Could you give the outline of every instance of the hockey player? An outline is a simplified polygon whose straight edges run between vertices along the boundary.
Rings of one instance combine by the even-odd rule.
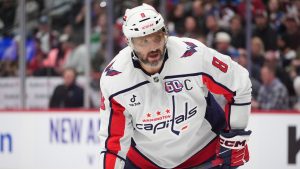
[[[148,169],[163,168],[192,168],[216,159],[223,163],[216,168],[235,168],[242,165],[249,160],[247,141],[251,131],[245,131],[250,113],[251,85],[247,70],[233,61],[227,56],[221,54],[207,47],[197,40],[187,38],[169,37],[162,16],[151,6],[145,4],[126,11],[124,18],[123,31],[128,41],[128,47],[121,50],[105,69],[100,81],[102,95],[100,111],[101,125],[99,133],[101,148],[101,168],[109,169],[136,168]],[[222,95],[226,98],[227,103],[223,110],[213,98],[212,93]]]

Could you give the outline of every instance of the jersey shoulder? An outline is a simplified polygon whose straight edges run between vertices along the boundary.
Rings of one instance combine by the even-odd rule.
[[[130,78],[134,76],[134,70],[133,72],[134,67],[132,61],[131,55],[132,51],[130,47],[126,47],[118,53],[106,67],[103,71],[101,77],[100,82],[100,86],[101,90],[105,90],[109,93],[107,94],[112,94],[131,86],[134,82]]]
[[[168,40],[167,47],[169,56],[172,63],[172,65],[177,64],[178,71],[182,71],[187,73],[188,72],[197,72],[201,71],[202,64],[206,54],[207,54],[207,50],[209,50],[209,48],[199,41],[195,39],[188,38],[182,37],[181,38],[177,37],[174,37],[170,36]]]
[[[186,58],[189,60],[195,60],[199,59],[204,56],[202,54],[210,48],[207,47],[201,42],[195,39],[183,37],[176,37],[172,36],[170,37],[169,37],[167,45],[168,51],[176,57],[174,58],[181,58]]]
[[[170,38],[168,42],[168,52],[170,48],[170,54],[173,56],[177,56],[175,57],[174,58],[174,62],[180,62],[184,67],[184,64],[189,64],[186,66],[192,67],[196,67],[198,71],[206,71],[206,69],[210,67],[214,58],[219,58],[227,62],[232,59],[229,56],[221,54],[214,49],[208,47],[201,42],[195,39],[183,37],[182,38],[174,37],[170,37]]]

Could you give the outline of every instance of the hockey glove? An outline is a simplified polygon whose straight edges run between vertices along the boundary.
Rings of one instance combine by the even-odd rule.
[[[217,158],[223,159],[223,163],[222,168],[225,169],[234,169],[242,165],[248,161],[249,161],[249,154],[248,149],[247,142],[251,133],[250,129],[249,131],[240,130],[234,129],[236,130],[231,130],[227,132],[221,132],[220,135],[219,141],[220,145],[217,148]]]

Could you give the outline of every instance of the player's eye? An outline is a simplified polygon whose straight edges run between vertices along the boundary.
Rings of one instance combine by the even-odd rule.
[[[164,42],[165,38],[164,40],[164,34],[163,32],[160,32],[156,33],[152,35],[144,37],[136,38],[133,40],[134,45],[138,47],[146,47],[150,45],[152,43],[159,44],[163,42]]]
[[[144,45],[148,44],[149,40],[146,38],[142,41],[143,45]]]
[[[161,42],[162,38],[161,35],[156,35],[154,41],[157,43]]]

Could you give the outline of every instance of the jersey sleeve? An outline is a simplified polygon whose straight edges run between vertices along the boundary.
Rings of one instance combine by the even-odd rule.
[[[208,47],[204,46],[202,58],[202,63],[204,70],[202,78],[203,83],[205,84],[210,92],[223,95],[226,99],[227,103],[225,107],[226,129],[243,129],[247,127],[248,121],[250,115],[251,105],[251,97],[252,85],[250,80],[248,71],[230,58],[230,57],[222,54]]]
[[[129,148],[131,142],[131,138],[133,130],[132,124],[131,117],[123,105],[113,97],[109,95],[107,89],[106,91],[106,86],[100,83],[102,96],[101,97],[100,112],[100,116],[101,124],[99,133],[101,154],[100,157],[100,169],[119,169],[124,168],[125,161],[127,152]]]

